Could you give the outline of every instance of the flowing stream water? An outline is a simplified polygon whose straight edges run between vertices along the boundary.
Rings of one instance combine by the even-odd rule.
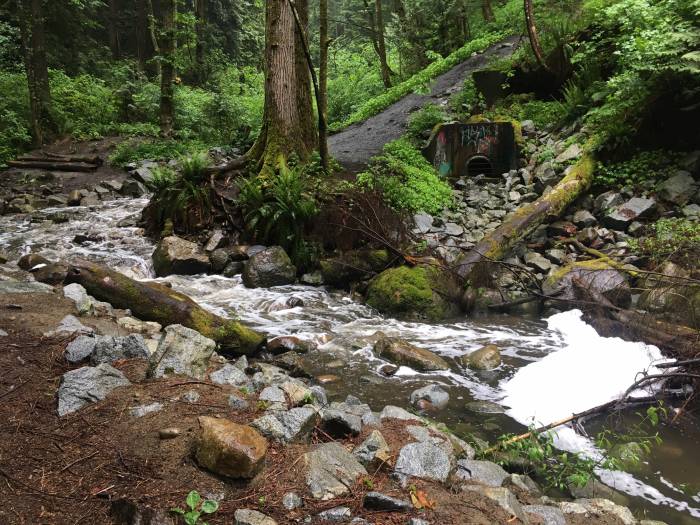
[[[425,384],[440,383],[451,394],[448,407],[430,416],[447,424],[457,432],[492,439],[506,432],[521,433],[529,423],[545,424],[616,398],[634,381],[636,375],[662,358],[657,348],[598,336],[574,311],[558,314],[547,320],[502,315],[434,324],[400,321],[384,317],[341,292],[303,286],[287,286],[268,289],[246,289],[239,277],[229,278],[214,275],[174,276],[163,279],[221,316],[235,317],[270,336],[292,334],[318,343],[318,349],[305,356],[311,374],[335,374],[342,379],[325,385],[332,400],[352,393],[367,402],[376,410],[390,403],[408,408],[409,393]],[[153,279],[150,257],[155,245],[136,227],[118,227],[121,220],[140,213],[146,199],[120,199],[90,209],[81,207],[43,210],[44,217],[57,213],[69,215],[71,220],[61,223],[16,216],[0,216],[0,249],[15,256],[35,250],[50,258],[83,257],[98,261],[137,279]],[[700,516],[700,449],[698,445],[700,430],[687,421],[684,425],[660,428],[663,442],[634,473],[599,471],[602,481],[629,496],[627,504],[637,513],[672,524],[698,523]],[[378,370],[385,363],[371,354],[373,336],[377,331],[404,338],[448,358],[468,353],[488,343],[496,343],[502,350],[503,364],[495,371],[477,372],[454,366],[450,372],[422,374],[402,366],[394,377],[384,377]],[[556,432],[555,443],[562,449],[584,452],[595,457],[598,453],[591,440],[566,427]],[[304,306],[288,307],[290,298],[302,299]],[[73,240],[78,233],[87,237],[80,244]],[[587,429],[590,433],[598,428],[595,422]]]

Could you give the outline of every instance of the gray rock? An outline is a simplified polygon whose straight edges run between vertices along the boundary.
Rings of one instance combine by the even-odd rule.
[[[152,255],[154,270],[157,276],[165,276],[173,274],[188,275],[207,273],[210,269],[210,264],[209,257],[204,253],[200,249],[196,244],[185,240],[175,236],[169,236],[161,239]]]
[[[146,335],[154,335],[159,333],[162,329],[162,325],[156,322],[142,321],[132,317],[126,316],[117,319],[117,325],[122,329],[130,333],[136,333]]]
[[[0,329],[0,337],[7,337],[9,334],[4,330]]]
[[[558,265],[562,265],[567,263],[568,259],[567,255],[565,251],[561,249],[554,248],[546,251],[544,256],[551,262]]]
[[[148,190],[144,184],[137,180],[133,179],[127,179],[123,184],[120,193],[125,196],[133,197],[137,198],[142,196],[148,193]]]
[[[620,193],[615,191],[608,191],[598,196],[594,201],[594,211],[597,213],[605,212],[623,203],[624,199]]]
[[[505,412],[504,408],[496,403],[488,401],[471,401],[464,406],[469,410],[474,413],[483,414],[501,414]]]
[[[574,503],[583,507],[586,512],[596,517],[609,516],[613,516],[621,521],[625,525],[636,525],[637,522],[630,510],[609,500],[600,498],[593,499],[577,499]],[[567,510],[563,506],[562,511],[567,515]]]
[[[142,166],[138,168],[132,172],[131,176],[137,180],[145,184],[149,184],[154,178],[152,171],[147,167]]]
[[[150,358],[149,376],[156,378],[168,375],[181,374],[200,379],[205,379],[210,359],[213,355],[216,344],[213,340],[206,338],[198,332],[180,325],[171,325],[166,327],[156,350]]]
[[[319,271],[303,274],[300,280],[301,283],[310,286],[320,286],[324,285],[323,274]]]
[[[287,406],[287,400],[284,391],[280,388],[276,386],[268,386],[263,389],[259,395],[258,399],[276,407],[280,407],[286,410]]]
[[[285,412],[275,412],[269,413],[253,421],[250,425],[256,428],[265,436],[280,442],[285,443],[305,441],[309,438],[319,419],[317,410],[313,407],[307,406],[295,408]]]
[[[525,264],[531,268],[537,271],[544,272],[548,272],[551,268],[552,265],[550,261],[537,252],[529,252],[525,254],[524,259]]]
[[[46,337],[54,337],[58,336],[65,337],[74,334],[90,334],[94,333],[94,329],[83,325],[74,315],[66,315],[61,321],[55,330],[42,334]]]
[[[528,505],[522,507],[524,512],[533,516],[544,525],[566,525],[566,520],[563,513],[559,508],[543,505]]]
[[[92,364],[107,363],[111,363],[121,359],[148,359],[150,354],[142,336],[137,334],[132,334],[123,337],[99,336],[95,338],[95,345],[91,357]]]
[[[449,222],[445,224],[444,231],[446,235],[453,236],[461,236],[464,232],[463,227],[455,223]]]
[[[273,246],[251,256],[245,264],[242,277],[244,285],[249,288],[264,288],[290,284],[294,283],[296,276],[296,267],[292,264],[291,260],[283,248],[277,246]]]
[[[421,519],[417,518],[412,518],[408,520],[408,525],[430,525],[430,523],[426,520]]]
[[[201,396],[198,392],[194,390],[191,390],[183,394],[182,399],[189,403],[193,404],[198,402]]]
[[[428,442],[421,442],[407,444],[400,450],[394,471],[394,474],[403,482],[412,477],[443,482],[446,481],[453,469],[453,457],[444,448]]]
[[[234,364],[228,363],[216,371],[211,373],[210,376],[211,381],[217,384],[225,384],[237,387],[250,387],[251,382],[247,375],[238,367]]]
[[[417,405],[423,400],[428,402],[435,408],[440,409],[445,407],[449,400],[449,395],[440,385],[429,385],[411,392],[410,401],[413,405]]]
[[[500,350],[496,345],[490,344],[482,347],[470,353],[460,357],[460,362],[467,367],[478,370],[491,370],[497,368],[501,363],[501,357]]]
[[[650,216],[656,209],[656,201],[651,198],[643,198],[635,197],[610,211],[603,219],[604,225],[610,228],[618,230],[625,231],[633,221]]]
[[[345,411],[329,408],[322,410],[321,416],[322,426],[323,431],[334,437],[339,438],[346,437],[350,435],[354,436],[359,434],[362,428],[362,422],[361,417]]]
[[[85,315],[91,313],[93,300],[87,293],[84,287],[76,283],[65,285],[63,291],[64,297],[73,301],[74,302],[79,315]]]
[[[574,213],[573,222],[577,227],[582,228],[593,226],[597,224],[597,219],[589,211],[585,210],[579,210]]]
[[[525,120],[521,122],[521,128],[523,132],[524,133],[529,135],[534,133],[536,129],[535,124],[532,120]]]
[[[222,231],[217,229],[212,234],[209,238],[205,246],[205,252],[212,252],[222,247],[225,243],[225,237]]]
[[[139,418],[151,413],[154,413],[162,410],[163,406],[161,403],[156,402],[146,405],[142,405],[130,408],[129,412],[131,416]]]
[[[683,205],[689,201],[697,189],[697,184],[689,172],[685,171],[678,171],[675,175],[669,178],[660,184],[658,188],[659,196],[664,200],[679,205]]]
[[[458,460],[456,475],[459,479],[474,481],[493,487],[500,487],[508,476],[507,472],[497,464],[488,461],[472,460],[463,460]]]
[[[84,367],[66,372],[62,377],[58,392],[58,415],[62,416],[76,411],[85,405],[105,399],[110,392],[116,388],[130,384],[126,377],[118,370],[107,364],[102,364],[95,367]]]
[[[211,265],[211,271],[218,273],[224,271],[229,261],[229,255],[226,249],[217,249],[210,253],[209,258]]]
[[[53,287],[47,284],[36,282],[6,281],[0,281],[0,295],[6,294],[25,293],[54,293]]]
[[[246,400],[239,396],[235,394],[231,394],[228,398],[228,404],[232,409],[240,411],[241,410],[245,410],[249,408],[249,404]]]
[[[352,514],[351,510],[347,507],[342,506],[338,506],[321,512],[317,515],[318,519],[328,522],[344,522],[349,520],[352,518]]]
[[[324,407],[328,405],[328,399],[326,391],[323,387],[316,385],[310,387],[311,394],[314,399],[314,404],[319,406]]]
[[[229,278],[242,273],[244,267],[244,263],[239,261],[235,261],[227,264],[222,273],[222,275]]]
[[[631,291],[625,274],[597,261],[586,261],[581,263],[574,263],[562,268],[547,278],[543,284],[543,292],[548,295],[557,294],[558,299],[574,301],[578,299],[574,285],[575,279],[589,289],[604,296],[615,305],[625,308],[629,306],[631,299]]]
[[[389,419],[395,419],[407,421],[408,420],[422,421],[422,419],[418,416],[409,412],[402,408],[394,406],[388,405],[383,408],[383,409],[379,416],[380,420]]]
[[[365,440],[353,450],[352,454],[357,458],[360,463],[372,471],[376,470],[390,459],[390,448],[383,436],[378,430],[373,430]]]
[[[91,336],[81,335],[69,343],[65,349],[64,356],[68,362],[73,363],[79,362],[89,357],[92,353],[95,347],[97,340],[95,337]]]
[[[434,218],[430,215],[425,213],[418,213],[414,215],[414,220],[415,226],[419,233],[424,234],[429,232],[432,227]]]
[[[582,154],[582,149],[580,145],[576,143],[573,143],[564,151],[555,158],[555,163],[564,163],[579,158]]]
[[[299,508],[303,506],[303,501],[301,497],[297,493],[293,492],[290,492],[283,495],[282,504],[286,510],[293,510]]]
[[[538,495],[541,494],[541,490],[538,484],[527,475],[525,474],[514,474],[509,475],[503,483],[503,486],[510,487],[516,487],[520,490]]]
[[[363,507],[370,510],[393,512],[403,512],[412,510],[413,507],[410,501],[403,500],[386,495],[379,492],[372,491],[365,494],[363,501]]]
[[[347,493],[354,485],[358,476],[367,475],[366,469],[341,445],[335,442],[329,442],[317,446],[303,456],[306,483],[313,497],[322,500],[329,500]]]
[[[239,509],[234,512],[235,525],[277,525],[277,522],[273,519],[258,511],[250,509]]]
[[[497,504],[511,516],[515,516],[524,524],[528,524],[529,521],[521,505],[516,497],[510,490],[501,487],[479,486],[465,486],[464,489],[477,492],[489,498]]]

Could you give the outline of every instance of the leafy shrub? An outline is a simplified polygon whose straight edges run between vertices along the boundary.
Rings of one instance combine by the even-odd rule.
[[[453,194],[450,185],[445,181],[441,179],[434,168],[407,139],[399,139],[385,145],[381,156],[373,158],[369,171],[357,175],[357,185],[368,190],[378,189],[382,192],[388,204],[397,211],[417,212],[422,211],[433,214],[438,213],[453,204]]]
[[[207,148],[201,142],[194,140],[185,141],[181,140],[156,138],[150,139],[134,138],[119,143],[110,157],[110,161],[114,166],[122,167],[131,162],[137,162],[145,159],[156,160],[167,160],[175,158],[182,157],[196,153]]]
[[[219,505],[218,501],[206,499],[204,501],[198,492],[193,490],[187,496],[185,502],[188,508],[189,509],[175,508],[171,508],[171,512],[182,516],[186,525],[207,525],[206,523],[200,520],[202,515],[215,513],[219,509]]]
[[[477,106],[482,103],[483,99],[477,90],[473,80],[470,76],[464,82],[462,89],[451,96],[449,102],[450,110],[460,119],[465,119],[472,114]]]
[[[0,91],[3,95],[0,99],[0,164],[14,157],[20,151],[30,145],[31,139],[28,128],[28,115],[29,111],[26,82],[24,75],[19,73],[10,73],[0,72]]]
[[[425,131],[430,131],[438,124],[442,123],[448,120],[448,116],[443,107],[435,104],[427,104],[409,117],[408,128],[409,135],[415,139],[419,139]]]
[[[671,176],[678,167],[679,154],[660,150],[641,152],[629,160],[616,163],[598,165],[593,182],[600,187],[611,187],[634,186],[649,181],[660,180]]]
[[[675,218],[659,220],[647,227],[647,235],[639,239],[629,239],[630,246],[641,255],[646,255],[656,262],[670,259],[687,264],[692,267],[696,266],[698,257],[700,253],[700,224],[685,219]]]

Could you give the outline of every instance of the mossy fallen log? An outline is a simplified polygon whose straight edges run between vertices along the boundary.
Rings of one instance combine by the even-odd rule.
[[[499,227],[490,234],[484,237],[477,245],[458,260],[455,265],[456,274],[464,281],[469,281],[475,268],[484,262],[501,260],[522,239],[531,233],[548,218],[557,217],[584,191],[590,187],[593,177],[595,162],[591,154],[586,154],[573,166],[569,172],[551,191],[532,202],[524,205],[518,209]]]
[[[135,316],[143,320],[160,322],[163,326],[179,324],[195,330],[218,343],[224,351],[240,354],[251,354],[258,350],[265,342],[264,336],[234,320],[222,318],[204,309],[189,297],[159,283],[137,281],[104,266],[83,260],[68,263],[66,282],[81,284],[89,294],[100,300],[108,302],[116,308],[130,309]]]

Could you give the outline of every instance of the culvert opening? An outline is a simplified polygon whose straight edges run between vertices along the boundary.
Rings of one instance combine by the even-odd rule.
[[[467,164],[467,173],[468,177],[474,177],[478,175],[484,175],[490,178],[493,174],[493,168],[491,162],[487,157],[483,156],[475,156],[470,159]]]

